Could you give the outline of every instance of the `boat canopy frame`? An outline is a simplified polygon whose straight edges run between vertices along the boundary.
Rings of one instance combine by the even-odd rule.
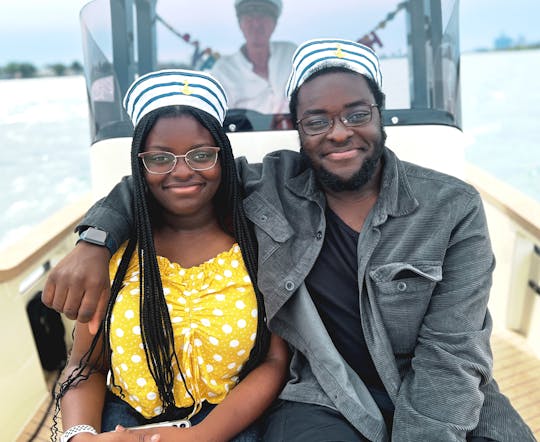
[[[178,31],[182,26],[188,27],[188,22],[181,19],[181,14],[174,13],[182,8],[177,0],[173,9],[167,0],[93,0],[81,10],[81,22],[83,37],[83,50],[91,123],[91,138],[93,143],[107,138],[131,136],[132,126],[121,105],[122,98],[132,81],[139,76],[157,69],[180,66],[195,69],[211,65],[216,51],[205,48],[189,34]],[[387,96],[387,104],[383,112],[383,123],[388,126],[413,125],[446,125],[461,128],[459,58],[458,0],[409,0],[396,2],[383,20],[357,40],[373,47],[380,57],[383,74],[383,91]],[[225,124],[226,130],[238,132],[279,129],[273,125],[277,115],[266,114],[250,109],[233,109],[229,112]],[[173,34],[185,47],[184,63],[168,60],[159,52],[164,33]],[[402,32],[401,43],[387,48],[381,41],[381,34],[390,42],[396,37],[386,30],[393,27]],[[376,0],[363,2],[357,9],[360,14],[380,6]],[[343,1],[342,9],[336,8],[336,17],[342,17],[349,1]],[[349,38],[354,29],[335,36]],[[400,65],[399,73],[394,76],[393,65]],[[201,37],[212,37],[204,34],[205,26],[200,26]],[[390,91],[386,89],[385,79],[390,78]],[[236,48],[243,43],[240,38],[236,43]],[[239,27],[235,21],[230,26]],[[392,102],[396,95],[402,97]],[[228,10],[233,6],[223,5]],[[297,37],[296,42],[304,40]],[[291,40],[295,37],[286,35]]]

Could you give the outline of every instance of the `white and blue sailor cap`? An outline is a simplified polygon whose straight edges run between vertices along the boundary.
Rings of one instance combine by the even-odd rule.
[[[366,76],[374,80],[380,88],[382,85],[382,75],[380,70],[379,59],[372,49],[362,44],[350,40],[335,38],[321,38],[306,41],[297,48],[292,59],[292,69],[286,87],[286,95],[290,98],[293,93],[314,73],[323,69],[331,67],[342,67]]]
[[[152,111],[162,107],[174,105],[185,105],[203,110],[215,118],[222,126],[228,106],[227,96],[221,84],[212,76],[205,72],[180,69],[169,69],[152,72],[144,75],[134,81],[127,91],[123,101],[123,105],[135,127],[145,115]]]

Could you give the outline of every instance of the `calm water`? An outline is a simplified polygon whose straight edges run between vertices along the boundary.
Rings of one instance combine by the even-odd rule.
[[[540,50],[514,52],[499,52],[462,55],[462,100],[463,128],[468,144],[465,157],[472,163],[482,168],[540,202],[540,90],[537,86],[536,78],[540,69]]]
[[[20,238],[32,227],[69,202],[76,201],[81,193],[87,192],[90,188],[89,151],[89,128],[84,77],[72,77],[14,80],[0,80],[0,180],[1,184],[0,203],[0,249]]]
[[[88,113],[84,80],[81,76],[22,80],[0,80],[0,144],[1,148],[0,165],[1,188],[0,199],[0,249],[20,238],[34,225],[90,189]],[[540,201],[540,88],[535,87],[537,74],[540,70],[540,50],[518,52],[466,54],[462,57],[462,81],[463,127],[467,142],[466,155],[469,161],[481,167],[532,197]]]

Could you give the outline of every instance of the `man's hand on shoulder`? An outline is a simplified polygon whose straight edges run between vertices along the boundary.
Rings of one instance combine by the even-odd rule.
[[[104,316],[110,295],[109,261],[111,256],[107,248],[82,241],[77,244],[75,248],[52,269],[46,281],[42,296],[42,300],[45,305],[61,313],[65,314],[68,318],[77,320],[84,323],[89,323],[89,329],[92,334],[96,333]]]

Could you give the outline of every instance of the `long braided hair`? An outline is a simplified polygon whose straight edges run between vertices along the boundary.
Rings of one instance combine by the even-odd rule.
[[[187,115],[193,117],[209,131],[220,149],[219,158],[222,171],[220,184],[213,201],[218,222],[222,229],[233,236],[240,247],[243,258],[257,298],[258,312],[257,332],[253,348],[239,375],[241,380],[265,358],[269,344],[269,333],[266,326],[264,305],[262,295],[257,287],[257,246],[253,231],[244,213],[242,203],[243,197],[236,171],[231,145],[223,129],[215,118],[203,111],[193,107],[176,105],[159,108],[145,115],[135,128],[132,142],[131,159],[133,182],[133,205],[135,217],[135,225],[117,270],[111,289],[111,294],[105,318],[88,351],[83,357],[79,365],[60,387],[57,395],[55,419],[58,413],[60,400],[67,391],[94,372],[109,365],[111,353],[109,342],[112,310],[116,299],[122,286],[131,257],[137,248],[140,273],[140,311],[141,335],[149,370],[156,383],[164,411],[175,406],[173,389],[174,383],[174,363],[185,381],[175,349],[173,329],[164,295],[153,239],[151,218],[156,202],[147,187],[144,169],[138,153],[143,152],[149,132],[160,118],[170,118]],[[104,344],[97,364],[90,364],[90,357],[95,352],[99,336],[103,336]],[[110,370],[111,382],[114,383],[114,371]]]

